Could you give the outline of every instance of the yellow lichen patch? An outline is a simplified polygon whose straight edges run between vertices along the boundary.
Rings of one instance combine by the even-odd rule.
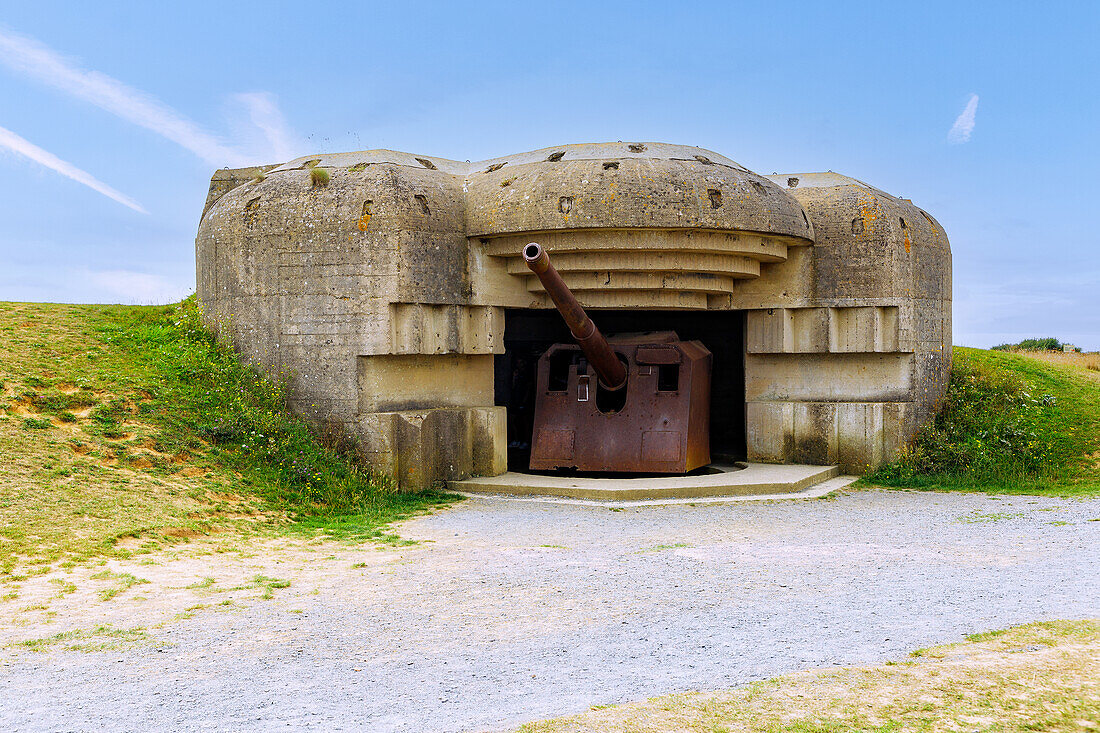
[[[866,193],[859,193],[860,216],[863,226],[863,231],[868,231],[877,218],[877,214],[875,210],[877,207],[877,201],[875,197]]]

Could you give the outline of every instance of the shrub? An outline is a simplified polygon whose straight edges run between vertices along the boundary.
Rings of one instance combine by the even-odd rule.
[[[1047,338],[1039,338],[1025,339],[1016,344],[1002,344],[992,347],[994,350],[1009,351],[1015,350],[1034,351],[1061,351],[1064,345],[1057,339],[1052,337]]]
[[[312,167],[310,170],[310,178],[311,184],[314,188],[327,186],[330,180],[330,174],[327,169],[318,167]]]
[[[1053,467],[1057,458],[1055,448],[1057,442],[1051,417],[1058,401],[1052,394],[1035,394],[1020,374],[985,363],[957,357],[945,397],[933,422],[922,430],[896,461],[879,469],[869,480],[897,485],[911,482],[919,476],[965,475],[973,482],[993,481],[1036,476]]]
[[[48,419],[40,418],[28,417],[23,419],[23,424],[24,428],[32,430],[39,430],[51,428],[51,423]]]

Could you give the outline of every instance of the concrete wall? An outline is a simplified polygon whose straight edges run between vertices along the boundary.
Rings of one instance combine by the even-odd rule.
[[[891,458],[932,415],[949,378],[951,354],[951,255],[945,231],[930,215],[912,204],[853,179],[833,173],[770,175],[804,206],[814,224],[815,244],[808,256],[789,259],[749,285],[759,304],[774,302],[781,307],[749,312],[746,364],[749,456],[757,460],[840,464],[843,470],[860,474]],[[779,291],[783,297],[768,302],[768,294]]]
[[[931,413],[945,386],[950,360],[950,254],[943,228],[912,204],[835,173],[762,177],[709,150],[651,142],[563,146],[470,164],[385,150],[315,156],[277,166],[215,173],[196,243],[198,292],[211,322],[220,324],[246,359],[290,376],[295,411],[358,436],[366,458],[411,490],[465,475],[494,475],[505,470],[505,408],[493,406],[493,354],[503,353],[503,307],[546,308],[551,303],[517,256],[523,244],[534,239],[546,246],[566,282],[587,307],[625,309],[747,310],[746,381],[749,456],[755,460],[841,463],[846,471],[862,471],[890,457]],[[312,165],[329,171],[328,185],[311,184]]]

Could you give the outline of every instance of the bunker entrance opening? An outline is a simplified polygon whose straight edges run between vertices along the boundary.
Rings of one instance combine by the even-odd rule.
[[[675,331],[682,341],[700,340],[712,354],[710,421],[710,449],[713,462],[740,461],[746,458],[746,442],[744,374],[744,313],[739,311],[649,311],[589,310],[590,315],[600,330],[609,337],[626,333]],[[508,469],[527,473],[530,469],[531,441],[534,422],[537,365],[540,357],[555,343],[576,343],[557,310],[507,309],[505,313],[504,352],[495,357],[495,405],[507,407]],[[568,359],[564,356],[558,369],[551,363],[551,390],[568,368]],[[667,367],[659,384],[675,384],[672,369]],[[599,385],[593,385],[596,400],[600,398]]]

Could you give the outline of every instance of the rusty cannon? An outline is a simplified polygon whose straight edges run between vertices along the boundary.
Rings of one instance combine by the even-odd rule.
[[[576,344],[558,343],[549,348],[538,360],[530,467],[534,470],[572,469],[595,472],[684,473],[709,463],[709,410],[712,354],[698,341],[681,341],[673,331],[621,334],[606,339],[563,281],[539,243],[529,243],[521,251],[526,264],[539,279],[576,340]]]

